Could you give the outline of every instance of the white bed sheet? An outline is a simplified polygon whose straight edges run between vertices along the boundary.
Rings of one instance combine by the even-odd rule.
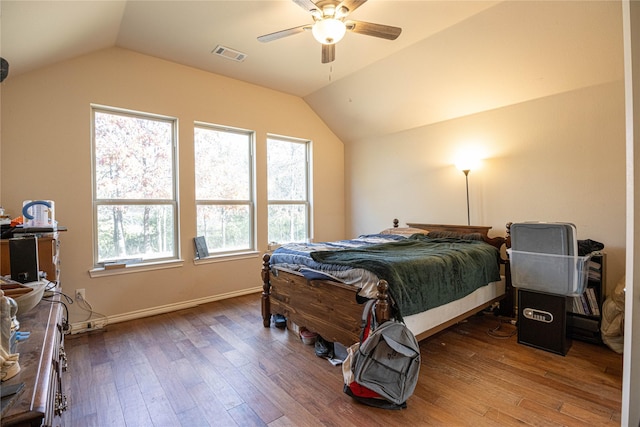
[[[476,290],[470,294],[462,298],[417,314],[404,317],[404,321],[408,328],[417,336],[425,332],[451,320],[462,314],[505,294],[505,279],[503,275],[501,280],[496,282],[492,282]]]

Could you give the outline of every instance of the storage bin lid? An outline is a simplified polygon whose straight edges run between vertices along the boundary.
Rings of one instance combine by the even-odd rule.
[[[577,240],[577,234],[575,224],[569,223],[524,222],[512,224],[510,228],[511,240],[511,248],[516,251],[543,253],[558,255],[578,255]]]

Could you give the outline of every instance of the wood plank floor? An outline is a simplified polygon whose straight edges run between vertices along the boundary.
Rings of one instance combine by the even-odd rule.
[[[82,427],[97,426],[161,427],[240,426],[410,426],[431,425],[454,426],[585,426],[620,425],[622,357],[605,347],[575,341],[566,357],[518,344],[516,337],[498,338],[491,335],[509,335],[516,327],[505,323],[493,334],[488,333],[501,324],[494,316],[476,316],[420,343],[422,362],[418,385],[403,411],[391,411],[371,408],[356,403],[342,392],[342,370],[315,356],[313,346],[305,345],[292,333],[275,328],[262,328],[259,299],[257,294],[207,304],[191,309],[107,326],[106,330],[66,337],[69,366],[64,387],[69,398],[69,409],[64,415],[65,425]]]

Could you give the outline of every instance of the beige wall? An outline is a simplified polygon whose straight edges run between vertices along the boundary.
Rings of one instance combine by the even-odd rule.
[[[266,133],[273,133],[312,140],[314,168],[314,239],[333,240],[344,237],[344,152],[342,143],[304,102],[299,98],[122,49],[112,48],[23,75],[9,78],[2,83],[1,204],[12,216],[18,216],[24,199],[50,199],[56,202],[56,220],[70,230],[62,235],[62,283],[65,292],[73,295],[75,288],[85,288],[87,299],[97,312],[116,317],[205,298],[235,294],[260,286],[261,253],[246,259],[195,265],[192,239],[195,234],[193,147],[193,121],[202,121],[255,130],[257,147],[258,249],[262,252],[267,249],[265,143]],[[92,246],[91,147],[90,107],[93,103],[177,117],[179,121],[179,169],[181,246],[183,267],[96,278],[91,278],[88,272],[93,265]],[[83,319],[83,313],[72,306],[72,322]]]
[[[465,176],[453,166],[459,150],[478,150],[484,159],[478,169],[469,173],[471,224],[492,226],[494,235],[504,235],[506,222],[535,221],[571,221],[577,226],[579,239],[592,239],[604,243],[608,258],[608,289],[612,289],[624,273],[625,255],[625,152],[624,87],[622,77],[619,81],[564,93],[389,135],[346,144],[346,157],[348,214],[347,234],[352,236],[390,226],[392,219],[397,218],[403,223],[414,222],[467,224]]]
[[[609,256],[608,286],[611,290],[624,271],[624,214],[625,210],[624,109],[622,81],[590,87],[393,134],[350,143],[343,155],[343,145],[301,99],[121,49],[114,48],[4,81],[2,87],[1,204],[13,214],[18,214],[23,199],[55,199],[57,220],[70,229],[63,236],[63,285],[66,293],[83,287],[96,311],[113,316],[215,296],[223,296],[259,286],[260,257],[194,266],[191,238],[195,235],[191,124],[195,119],[255,130],[257,134],[258,184],[258,234],[260,251],[266,250],[264,139],[267,132],[312,139],[314,144],[314,237],[318,242],[372,232],[391,225],[392,220],[466,224],[465,176],[452,165],[459,149],[471,147],[482,152],[482,165],[469,174],[471,223],[491,225],[493,234],[504,234],[505,222],[526,220],[571,221],[577,225],[580,237],[604,242]],[[95,103],[179,117],[180,129],[181,244],[184,267],[94,279],[87,274],[92,264],[90,137],[90,103]]]

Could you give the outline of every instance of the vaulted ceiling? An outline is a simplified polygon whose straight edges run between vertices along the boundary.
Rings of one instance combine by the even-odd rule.
[[[155,1],[151,0],[107,1],[46,1],[2,0],[0,4],[1,22],[0,56],[10,61],[10,77],[101,49],[117,46],[252,83],[302,97],[344,142],[396,132],[529,100],[621,79],[623,74],[621,12],[620,3],[613,1],[542,1],[370,0],[354,10],[349,19],[392,25],[404,29],[398,39],[392,41],[349,32],[336,46],[336,61],[321,64],[321,46],[307,31],[267,43],[258,42],[257,36],[314,22],[310,14],[291,0],[223,1]],[[245,61],[237,62],[210,53],[219,45],[247,54]]]

